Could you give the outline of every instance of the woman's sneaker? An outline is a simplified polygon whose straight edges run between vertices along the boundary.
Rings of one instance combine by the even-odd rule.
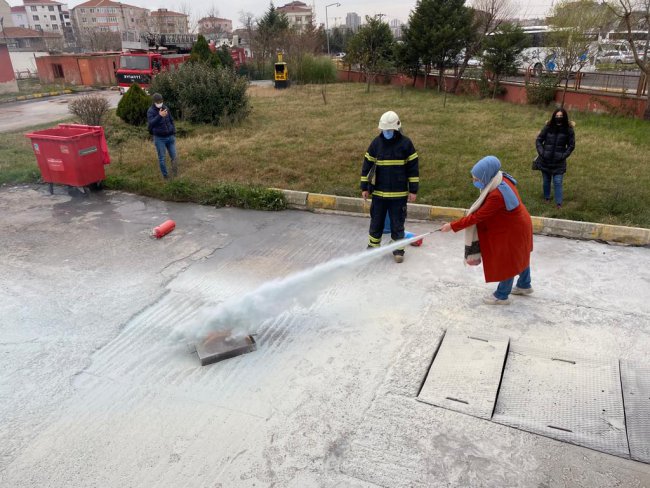
[[[510,300],[508,299],[502,300],[498,299],[492,294],[489,295],[483,298],[483,302],[484,304],[493,305],[506,305],[510,304]]]
[[[512,290],[511,293],[513,295],[529,295],[533,293],[534,291],[532,287],[528,288],[520,288],[515,286]]]

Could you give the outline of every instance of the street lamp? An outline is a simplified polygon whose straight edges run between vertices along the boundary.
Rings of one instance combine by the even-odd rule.
[[[329,35],[328,20],[328,16],[327,11],[328,7],[333,6],[340,7],[341,5],[340,3],[336,2],[325,6],[326,14],[326,28],[327,48],[328,56],[331,56],[330,52]]]

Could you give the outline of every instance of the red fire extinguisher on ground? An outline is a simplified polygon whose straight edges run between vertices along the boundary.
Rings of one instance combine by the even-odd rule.
[[[158,238],[158,239],[164,236],[174,230],[175,226],[175,221],[171,220],[167,220],[160,225],[154,228],[152,233],[154,237]]]

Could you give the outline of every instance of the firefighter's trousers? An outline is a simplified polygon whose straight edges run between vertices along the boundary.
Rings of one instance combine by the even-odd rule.
[[[369,231],[369,247],[380,247],[386,215],[388,213],[391,225],[391,237],[393,241],[399,240],[404,238],[404,229],[407,212],[407,198],[391,198],[373,197],[371,202],[370,215],[371,219]],[[393,254],[404,254],[404,249],[403,248],[393,251]]]

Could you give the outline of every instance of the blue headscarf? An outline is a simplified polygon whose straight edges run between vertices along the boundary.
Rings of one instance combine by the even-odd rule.
[[[501,167],[499,159],[494,156],[486,156],[477,162],[471,170],[471,174],[487,186],[492,179],[497,175]],[[507,211],[511,211],[518,207],[520,202],[515,193],[505,181],[502,181],[497,187],[504,199]],[[509,178],[516,186],[516,180],[511,176],[503,172],[503,176]]]

